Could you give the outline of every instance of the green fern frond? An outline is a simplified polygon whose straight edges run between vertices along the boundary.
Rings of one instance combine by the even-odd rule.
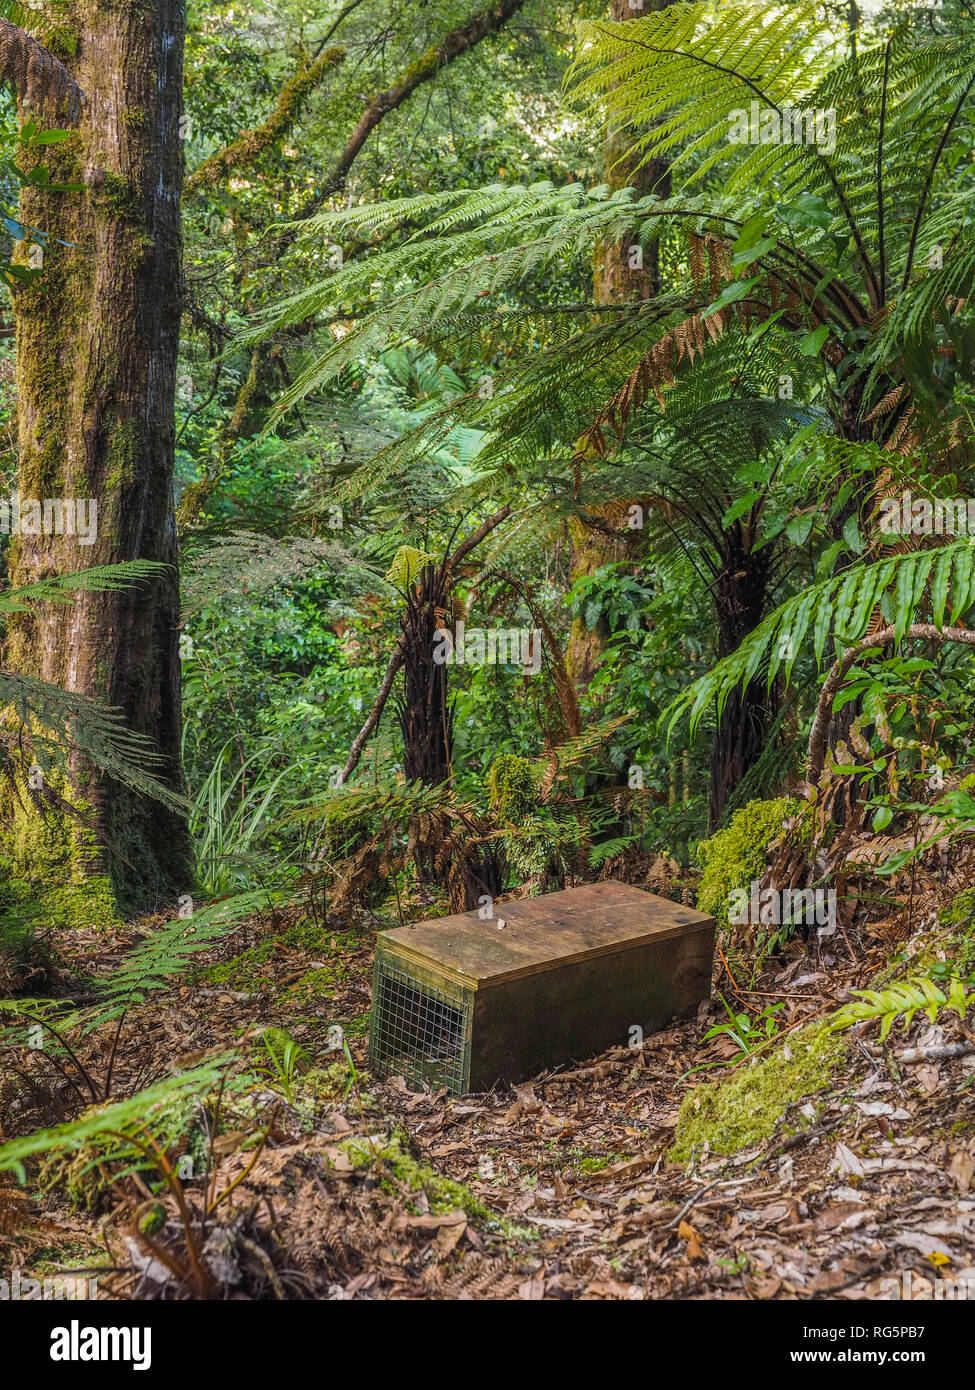
[[[868,990],[853,991],[859,1002],[846,1004],[830,1017],[829,1031],[842,1031],[859,1023],[880,1020],[880,1042],[884,1041],[897,1021],[901,1020],[906,1032],[918,1011],[925,1013],[932,1024],[942,1010],[954,1011],[963,1022],[968,1009],[975,1001],[975,991],[968,991],[963,981],[957,976],[950,976],[947,992],[926,977],[900,982],[882,991]]]
[[[169,1149],[184,1137],[189,1118],[195,1105],[221,1083],[233,1054],[224,1053],[185,1071],[180,1071],[122,1101],[89,1107],[79,1118],[51,1129],[40,1130],[0,1145],[0,1172],[13,1172],[21,1183],[26,1180],[25,1162],[41,1155],[74,1151],[92,1145],[106,1161],[130,1161],[140,1156],[146,1132],[150,1132],[161,1149]]]
[[[417,580],[425,567],[432,563],[436,563],[437,557],[429,552],[423,551],[411,546],[400,546],[395,555],[385,578],[401,593],[405,594]]]
[[[135,791],[155,799],[179,811],[188,810],[187,800],[156,775],[162,761],[152,741],[128,728],[121,711],[100,705],[79,694],[67,691],[29,675],[0,671],[0,707],[13,716],[21,728],[28,731],[31,749],[40,763],[66,771],[69,750],[78,750],[110,776]]]
[[[641,142],[669,155],[672,169],[691,161],[704,175],[721,154],[727,154],[728,113],[757,99],[764,111],[804,102],[824,76],[841,39],[820,17],[814,5],[801,4],[778,10],[754,4],[679,3],[623,23],[592,22],[583,27],[581,51],[569,75],[577,96],[597,108],[608,105],[615,120],[636,130],[655,127]]]
[[[818,666],[821,662],[829,633],[833,633],[844,645],[864,637],[873,612],[878,606],[899,639],[914,621],[929,589],[933,623],[940,629],[948,612],[951,625],[966,613],[975,599],[975,545],[969,537],[939,548],[890,556],[873,564],[856,564],[844,573],[810,586],[779,607],[745,638],[736,651],[716,664],[710,672],[687,688],[661,717],[669,734],[678,718],[688,714],[692,731],[712,704],[720,716],[733,690],[750,682],[763,670],[769,686],[781,669],[788,680],[803,642],[811,639]]]
[[[317,538],[292,537],[281,539],[248,531],[240,530],[198,540],[188,549],[183,562],[183,613],[187,618],[215,600],[227,595],[262,594],[327,569],[347,575],[362,571],[364,577],[370,577],[343,546],[334,541]]]
[[[136,560],[108,566],[95,567],[82,571],[52,576],[36,582],[0,593],[0,613],[28,612],[33,603],[73,603],[76,592],[121,592],[142,582],[146,582],[161,575],[169,567],[157,562]]]
[[[84,1031],[88,1033],[96,1030],[144,1001],[147,995],[171,985],[174,978],[185,972],[196,954],[211,947],[248,916],[267,910],[273,899],[265,889],[236,895],[200,909],[187,918],[177,918],[156,929],[139,945],[127,953],[118,967],[100,989],[100,1000],[81,1015]]]

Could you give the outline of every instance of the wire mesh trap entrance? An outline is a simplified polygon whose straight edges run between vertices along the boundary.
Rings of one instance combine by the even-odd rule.
[[[376,972],[376,1000],[370,1037],[370,1065],[377,1076],[401,1075],[409,1082],[463,1091],[467,1077],[470,1001],[463,996],[452,998],[380,960]]]
[[[487,921],[474,912],[382,932],[377,941],[370,1034],[370,1066],[379,1078],[402,1074],[408,1084],[460,1092],[486,1090],[499,1081],[518,1082],[544,1070],[632,1043],[634,1026],[645,1034],[694,1009],[709,994],[714,940],[714,919],[687,907],[617,882],[603,883],[505,904]]]

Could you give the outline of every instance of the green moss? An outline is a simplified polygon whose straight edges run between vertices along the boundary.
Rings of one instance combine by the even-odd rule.
[[[486,777],[486,787],[492,809],[500,820],[517,824],[527,815],[537,812],[539,801],[539,787],[536,774],[529,760],[513,754],[501,754],[492,764]]]
[[[367,1011],[350,1020],[343,1025],[346,1036],[358,1037],[364,1037],[368,1036],[371,1018],[371,1012]]]
[[[791,1035],[785,1044],[777,1047],[768,1057],[737,1068],[725,1080],[697,1085],[681,1102],[674,1142],[668,1156],[678,1162],[688,1161],[696,1147],[707,1142],[714,1153],[733,1154],[771,1137],[788,1106],[827,1087],[841,1070],[846,1048],[842,1039],[821,1029]]]
[[[375,1163],[387,1170],[389,1190],[395,1190],[395,1185],[404,1185],[413,1193],[425,1195],[431,1212],[440,1213],[461,1209],[471,1216],[484,1220],[491,1219],[492,1214],[466,1186],[443,1176],[410,1155],[408,1148],[408,1138],[403,1134],[395,1131],[381,1149],[361,1139],[352,1138],[339,1145],[357,1167]]]
[[[120,928],[122,921],[117,910],[111,883],[107,876],[96,875],[87,878],[83,883],[60,888],[44,893],[41,898],[41,924],[49,924],[57,928],[92,929]]]
[[[89,806],[73,791],[59,769],[48,769],[44,776],[48,788],[77,811],[77,817],[45,805],[43,816],[30,799],[16,796],[11,788],[6,788],[0,800],[6,824],[0,839],[0,912],[31,905],[34,928],[103,928],[121,926],[109,878],[98,870],[98,853],[93,830],[85,823],[92,813]]]
[[[343,1054],[340,1059],[326,1066],[312,1067],[294,1080],[294,1105],[299,1110],[308,1105],[315,1106],[342,1101],[349,1091],[351,1078],[349,1065]]]
[[[161,1204],[157,1203],[143,1213],[138,1222],[138,1228],[141,1233],[152,1236],[166,1224],[166,1210]]]
[[[358,1167],[377,1163],[388,1175],[385,1184],[391,1192],[396,1193],[404,1186],[417,1195],[424,1194],[430,1213],[439,1214],[461,1209],[469,1216],[499,1231],[509,1239],[537,1240],[537,1232],[520,1227],[498,1217],[485,1206],[466,1185],[445,1177],[410,1155],[408,1135],[395,1131],[381,1148],[377,1150],[376,1144],[354,1138],[345,1141],[339,1146]]]
[[[126,177],[103,171],[97,181],[92,183],[91,194],[93,202],[102,210],[124,221],[142,221],[144,217],[144,203],[141,191]]]
[[[943,926],[961,928],[967,936],[975,925],[975,887],[964,890],[955,897],[948,906],[939,913],[939,920]]]
[[[265,968],[275,955],[275,946],[281,946],[325,959],[331,954],[331,930],[306,922],[297,924],[280,933],[270,936],[228,960],[202,969],[196,976],[197,982],[224,987],[243,992],[258,992],[275,987],[272,973]],[[348,976],[345,964],[334,962],[329,965],[309,970],[291,985],[279,990],[279,997],[295,998],[307,1003],[328,994]]]
[[[697,852],[703,871],[698,894],[698,909],[714,916],[719,927],[729,928],[729,894],[736,889],[748,889],[752,881],[760,878],[764,870],[767,849],[781,834],[784,820],[801,813],[803,805],[792,797],[766,801],[756,800],[734,813],[728,826],[699,844]]]
[[[200,971],[196,977],[198,983],[223,987],[242,992],[257,992],[271,988],[272,979],[269,973],[262,972],[260,968],[273,957],[273,942],[267,941],[246,950],[231,958]]]
[[[72,1209],[95,1213],[103,1211],[110,1201],[113,1185],[112,1177],[98,1150],[93,1145],[83,1145],[68,1151],[56,1151],[41,1159],[38,1169],[37,1184],[42,1193],[52,1192],[65,1199]]]
[[[122,927],[122,922],[117,911],[110,882],[107,876],[94,874],[76,883],[62,884],[56,888],[39,888],[23,879],[8,876],[0,888],[0,930],[5,916],[15,919],[21,911],[29,911],[32,932],[55,930],[92,928],[99,930]]]
[[[603,1156],[590,1156],[579,1158],[574,1165],[576,1171],[580,1174],[592,1174],[600,1172],[616,1163],[628,1161],[629,1155],[612,1154]]]
[[[940,965],[940,951],[946,955],[952,971],[964,980],[970,980],[975,974],[975,888],[969,888],[958,894],[947,907],[939,913],[939,924],[948,930],[950,935],[947,941],[941,937],[936,937],[930,952],[918,954],[913,960],[915,974],[918,968]]]
[[[132,484],[138,473],[143,452],[142,439],[138,422],[134,418],[121,419],[113,428],[107,453],[106,468],[102,488],[103,495],[108,498],[116,497],[127,486]]]
[[[34,1276],[58,1275],[74,1269],[89,1270],[111,1265],[111,1258],[104,1248],[94,1243],[85,1243],[83,1236],[65,1241],[62,1245],[45,1247],[32,1253],[31,1266]]]

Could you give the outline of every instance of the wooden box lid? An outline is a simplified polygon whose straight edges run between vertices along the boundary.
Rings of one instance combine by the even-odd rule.
[[[476,911],[392,929],[380,934],[381,947],[423,964],[468,987],[480,989],[563,965],[714,926],[713,918],[681,904],[619,882],[608,881],[536,897],[496,905],[494,919],[481,920]]]

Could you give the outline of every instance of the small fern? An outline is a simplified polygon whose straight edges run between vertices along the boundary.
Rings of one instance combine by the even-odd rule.
[[[941,1010],[953,1011],[963,1021],[967,1010],[975,1000],[975,990],[969,992],[961,978],[952,975],[943,989],[927,978],[918,978],[897,983],[882,991],[870,990],[853,991],[859,1002],[846,1004],[830,1018],[829,1031],[842,1031],[859,1023],[880,1020],[880,1042],[884,1041],[899,1018],[907,1030],[917,1012],[922,1011],[933,1024]]]
[[[144,1001],[147,995],[171,984],[174,977],[184,973],[196,954],[209,948],[245,917],[267,907],[270,898],[265,890],[255,890],[211,905],[184,919],[177,918],[156,930],[125,957],[122,963],[104,987],[101,1000],[86,1012],[85,1033],[97,1029]]]
[[[178,1072],[122,1101],[89,1107],[79,1118],[51,1129],[41,1130],[0,1145],[0,1172],[12,1171],[22,1183],[26,1178],[25,1161],[42,1155],[69,1152],[91,1145],[106,1161],[136,1163],[144,1155],[146,1136],[150,1134],[160,1149],[169,1148],[184,1136],[194,1104],[217,1087],[225,1073],[232,1054],[220,1054],[186,1071]]]
[[[590,869],[598,870],[607,862],[625,851],[631,844],[635,843],[637,836],[629,835],[609,839],[591,847],[588,856]]]
[[[93,1101],[106,1100],[111,1094],[119,1037],[127,1014],[150,994],[169,986],[175,977],[186,971],[195,954],[210,947],[246,915],[267,906],[270,895],[261,889],[213,904],[186,918],[177,918],[155,931],[128,954],[108,981],[94,983],[95,1002],[76,1009],[70,1001],[27,999],[0,1000],[0,1015],[11,1019],[9,1026],[0,1029],[0,1048],[13,1049],[36,1048],[43,1039],[42,1057],[69,1082],[79,1099],[86,1093]],[[114,1040],[103,1077],[97,1077],[79,1054],[79,1042],[109,1024],[114,1024]]]

